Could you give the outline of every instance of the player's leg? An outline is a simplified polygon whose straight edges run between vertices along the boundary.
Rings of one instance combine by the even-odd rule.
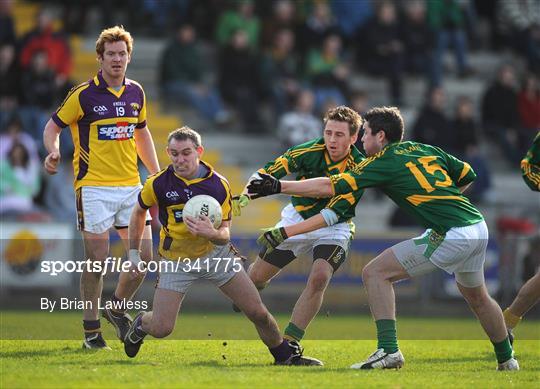
[[[513,302],[503,313],[507,328],[511,330],[517,326],[521,320],[522,316],[537,303],[540,301],[540,272],[539,272],[531,278],[522,286]]]
[[[435,270],[436,266],[429,260],[428,255],[435,248],[431,246],[433,241],[430,237],[430,232],[426,231],[422,236],[404,241],[388,249],[367,264],[363,269],[362,276],[367,294],[371,312],[376,325],[378,343],[377,350],[364,361],[350,366],[355,369],[392,368],[400,368],[404,363],[404,358],[399,349],[397,338],[395,307],[395,298],[393,282],[422,275]]]
[[[145,273],[138,273],[137,275],[127,272],[120,272],[117,286],[110,298],[112,307],[106,306],[103,312],[104,318],[112,324],[115,328],[118,337],[122,342],[132,322],[131,316],[126,312],[126,303],[131,300],[138,289],[144,280]],[[126,254],[129,250],[128,233],[128,227],[134,202],[137,201],[137,196],[140,189],[138,186],[117,188],[117,204],[118,209],[115,215],[114,225],[124,245]],[[144,229],[141,244],[141,258],[145,261],[151,261],[153,249],[152,244],[152,235],[149,215],[147,215],[146,225]]]
[[[296,303],[292,313],[290,321],[285,330],[285,336],[296,341],[301,341],[309,324],[319,311],[323,300],[325,291],[334,273],[341,265],[345,260],[347,256],[347,250],[335,242],[331,244],[317,244],[313,249],[313,254],[314,262],[305,288]],[[345,240],[345,245],[348,246],[348,240]]]
[[[159,265],[160,272],[156,290],[154,295],[153,310],[151,313],[141,312],[135,317],[124,339],[124,350],[129,357],[133,357],[137,354],[145,336],[148,334],[161,338],[169,335],[174,328],[179,309],[184,296],[192,283],[200,277],[199,274],[179,268],[175,262],[166,260],[162,260]]]
[[[107,304],[102,313],[104,318],[115,327],[116,333],[118,338],[123,341],[132,321],[131,316],[126,311],[126,303],[131,300],[138,289],[144,280],[145,273],[140,273],[135,276],[131,273],[122,271],[119,275],[119,280],[115,290],[110,298],[111,302],[111,308]],[[141,258],[149,262],[152,258],[152,251],[151,228],[149,224],[144,228],[141,246]],[[126,248],[126,253],[128,250],[128,228],[117,228],[117,231],[121,238]]]
[[[184,294],[174,290],[157,288],[154,295],[153,306],[153,311],[149,312],[141,312],[136,316],[128,330],[124,342],[124,348],[127,355],[132,358],[136,356],[143,342],[144,337],[149,334],[157,338],[162,338],[168,336],[173,331]]]
[[[281,336],[278,325],[274,318],[269,312],[263,303],[257,290],[246,273],[242,270],[234,275],[223,284],[219,286],[222,292],[231,299],[236,306],[240,308],[248,318],[253,322],[260,337],[274,357],[276,364],[299,365],[323,365],[319,360],[302,356],[302,350],[299,345],[291,344]]]
[[[483,270],[475,272],[464,272],[456,273],[456,281],[458,288],[472,310],[479,320],[484,330],[493,344],[499,365],[499,370],[518,370],[519,366],[517,362],[513,357],[513,350],[507,332],[501,308],[490,296],[485,286],[484,281]]]
[[[131,300],[141,284],[144,280],[145,274],[140,274],[134,278],[130,273],[122,272],[119,276],[119,281],[113,295],[113,299],[125,302]],[[152,236],[151,227],[148,223],[144,229],[141,244],[141,259],[147,262],[152,261]],[[125,246],[127,252],[129,248],[128,245],[128,229],[126,228],[116,229]],[[123,312],[126,310],[119,307],[118,312]],[[125,303],[120,306],[125,308]]]
[[[81,273],[80,286],[80,292],[81,298],[85,303],[85,307],[83,310],[83,325],[85,336],[85,340],[83,344],[83,348],[90,349],[109,349],[101,335],[101,327],[99,317],[99,298],[101,297],[103,286],[103,277],[101,272],[93,272],[86,265]],[[107,258],[109,250],[109,231],[101,233],[94,233],[82,231],[86,257],[91,261],[96,261],[103,262]]]
[[[392,249],[387,249],[377,257],[368,263],[364,268],[362,273],[362,277],[368,297],[369,306],[377,328],[377,335],[378,343],[377,350],[365,361],[350,366],[355,369],[394,368],[398,368],[402,367],[404,360],[398,346],[397,337],[395,307],[395,298],[394,289],[392,283],[399,280],[409,278],[409,274],[397,259]]]
[[[282,250],[276,249],[269,253],[264,248],[255,261],[248,268],[247,273],[254,284],[259,291],[264,289],[268,284],[281,270],[285,266],[296,258],[293,252],[288,250]],[[240,309],[233,303],[233,310],[240,313]]]
[[[323,301],[324,293],[333,274],[333,268],[326,259],[319,258],[314,261],[306,286],[296,303],[293,309],[290,321],[285,330],[285,336],[290,339],[301,341],[308,326],[315,316],[319,311]]]
[[[236,274],[226,283],[220,287],[221,291],[232,300],[237,307],[253,322],[262,341],[270,348],[275,347],[283,341],[277,324],[275,320],[270,314],[264,305],[257,290],[245,272],[241,271]]]
[[[296,258],[295,254],[289,250],[285,250],[275,249],[269,253],[265,248],[259,254],[255,262],[248,267],[248,275],[258,290],[264,289],[271,280],[273,278],[286,266]]]

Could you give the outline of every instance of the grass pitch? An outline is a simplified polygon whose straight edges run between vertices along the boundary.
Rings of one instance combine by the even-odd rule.
[[[88,352],[81,349],[79,314],[53,314],[14,312],[1,312],[2,338],[0,344],[1,388],[44,387],[56,388],[65,387],[130,387],[259,387],[270,388],[337,387],[537,387],[540,377],[540,323],[531,320],[522,322],[516,332],[516,354],[522,370],[518,372],[495,372],[496,363],[491,344],[480,336],[479,326],[473,319],[430,319],[408,318],[398,319],[398,333],[401,347],[406,359],[405,367],[398,371],[357,371],[349,369],[350,365],[368,356],[377,346],[369,317],[351,316],[317,317],[307,332],[308,340],[303,341],[306,355],[317,357],[326,363],[323,368],[273,366],[271,356],[262,342],[255,340],[255,332],[248,321],[236,314],[186,314],[180,316],[172,340],[155,340],[148,336],[137,358],[130,359],[125,356],[121,343],[114,338],[113,332],[107,324],[105,335],[113,351]],[[42,340],[51,332],[67,340]],[[281,327],[287,322],[288,316],[278,316]],[[364,332],[365,327],[367,335],[354,337],[354,331]],[[458,340],[459,331],[466,340]],[[32,333],[33,340],[23,336]]]

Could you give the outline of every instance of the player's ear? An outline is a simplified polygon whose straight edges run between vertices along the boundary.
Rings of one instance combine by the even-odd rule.
[[[358,138],[359,132],[360,131],[356,131],[354,135],[351,136],[351,145],[355,144]]]
[[[204,147],[201,145],[196,148],[196,150],[198,154],[199,158],[201,158],[204,152]]]

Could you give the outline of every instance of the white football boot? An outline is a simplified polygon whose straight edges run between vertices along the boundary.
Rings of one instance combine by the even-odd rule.
[[[351,368],[354,369],[397,369],[401,368],[404,364],[405,360],[400,350],[399,350],[394,353],[388,354],[382,348],[377,350],[372,354],[368,358],[366,361],[360,362],[352,365]]]
[[[497,370],[500,371],[509,371],[520,370],[518,362],[514,357],[511,358],[505,362],[501,363],[498,364]]]

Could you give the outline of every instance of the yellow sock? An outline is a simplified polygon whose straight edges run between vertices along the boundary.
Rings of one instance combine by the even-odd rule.
[[[512,329],[516,327],[518,325],[522,318],[513,314],[509,309],[508,307],[503,313],[504,318],[507,328]]]

